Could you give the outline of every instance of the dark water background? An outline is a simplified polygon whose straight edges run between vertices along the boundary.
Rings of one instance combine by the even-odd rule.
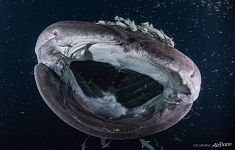
[[[95,0],[87,0],[83,1],[79,0],[70,1],[62,0],[0,0],[0,150],[14,149],[19,150],[37,149],[50,150],[68,149],[73,150],[81,149],[80,145],[87,136],[69,126],[59,119],[46,105],[39,94],[35,84],[33,73],[33,67],[37,63],[34,51],[35,44],[38,36],[44,28],[53,23],[62,20],[81,20],[85,21],[112,20],[116,15],[135,20],[137,24],[143,22],[150,21],[157,29],[162,29],[168,35],[174,38],[176,45],[175,47],[185,54],[192,58],[199,68],[202,75],[202,89],[199,98],[194,104],[193,108],[184,119],[174,126],[167,130],[146,138],[151,140],[154,136],[166,150],[182,149],[211,149],[209,148],[195,148],[192,144],[212,144],[218,142],[229,142],[235,144],[234,138],[235,114],[235,17],[234,5],[231,0],[173,0],[169,1],[143,0],[105,0],[101,1]],[[136,140],[113,141],[107,150],[123,149],[136,150],[141,149],[141,145],[138,139]],[[101,149],[99,138],[90,138],[88,141],[88,150]],[[225,147],[229,150],[233,147]]]

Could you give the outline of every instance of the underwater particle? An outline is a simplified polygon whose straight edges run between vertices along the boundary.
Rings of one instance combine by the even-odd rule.
[[[101,138],[101,141],[102,149],[109,147],[110,147],[109,144],[110,146],[111,140],[106,139],[102,138]]]
[[[62,21],[51,25],[44,30],[38,38],[35,50],[37,57],[38,63],[35,67],[34,72],[36,83],[40,93],[44,100],[51,109],[57,115],[68,124],[81,131],[94,136],[109,139],[130,139],[142,137],[162,131],[172,126],[184,117],[188,112],[199,95],[201,82],[201,76],[199,70],[192,60],[174,48],[174,44],[173,39],[164,34],[162,30],[155,29],[152,24],[147,22],[137,26],[134,21],[116,16],[115,22],[105,21],[100,21],[97,23],[77,21]]]

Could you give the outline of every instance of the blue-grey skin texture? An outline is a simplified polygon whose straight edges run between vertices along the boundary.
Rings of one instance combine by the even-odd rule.
[[[172,126],[184,117],[188,112],[199,95],[201,82],[201,76],[197,67],[192,60],[171,46],[148,35],[138,31],[133,31],[114,25],[98,24],[89,22],[71,21],[62,21],[51,25],[44,30],[38,38],[35,50],[37,56],[38,62],[34,69],[34,73],[37,86],[42,97],[46,103],[58,117],[71,126],[87,134],[108,139],[132,139],[150,135],[164,130]],[[114,111],[109,110],[109,104],[102,103],[92,104],[91,100],[79,93],[79,85],[76,85],[68,67],[71,62],[76,61],[83,61],[85,60],[102,61],[141,73],[149,76],[163,84],[164,88],[163,94],[141,106],[135,110],[129,110],[119,106],[121,108],[112,108]],[[96,113],[104,110],[110,112],[111,118],[99,116]],[[138,114],[131,117],[124,117],[129,112]],[[113,48],[103,51],[98,48],[102,47],[105,49],[106,45]],[[154,108],[154,111],[148,111],[149,108]],[[137,63],[131,65],[132,60]],[[96,51],[102,52],[102,56],[97,52]]]

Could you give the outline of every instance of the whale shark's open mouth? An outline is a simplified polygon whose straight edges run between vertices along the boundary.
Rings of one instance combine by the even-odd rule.
[[[97,97],[101,98],[104,96],[103,92],[108,92],[113,94],[116,98],[117,102],[121,103],[121,105],[127,108],[134,108],[140,106],[150,100],[154,97],[162,93],[164,89],[163,85],[159,83],[151,78],[143,74],[138,73],[131,70],[126,69],[122,69],[118,67],[112,66],[111,64],[92,61],[75,61],[70,64],[70,68],[74,74],[76,80],[80,86],[86,96],[97,98]]]
[[[40,93],[47,104],[60,118],[70,125],[83,132],[99,137],[115,139],[137,138],[162,131],[173,125],[185,116],[198,96],[200,91],[201,78],[199,70],[192,60],[174,48],[174,43],[171,38],[164,34],[163,31],[155,29],[152,24],[144,23],[137,25],[129,19],[126,20],[120,17],[115,17],[115,22],[103,21],[95,23],[76,21],[63,21],[54,24],[45,29],[38,39],[35,50],[37,56],[38,62],[34,70],[36,82]]]

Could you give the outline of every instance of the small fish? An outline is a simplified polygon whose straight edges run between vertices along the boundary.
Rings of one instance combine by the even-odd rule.
[[[141,138],[140,137],[140,141],[142,145],[142,148],[145,147],[149,149],[150,150],[155,150],[155,148],[151,145],[148,143],[151,141],[147,141]]]
[[[102,148],[103,149],[111,146],[108,145],[111,143],[111,140],[109,140],[106,142],[107,139],[101,138],[101,142]]]
[[[200,117],[200,114],[196,112],[192,109],[191,110],[196,116]]]
[[[192,115],[188,115],[184,117],[183,120],[189,119],[191,116]]]
[[[157,139],[155,138],[153,138],[153,139],[155,143],[155,147],[158,147],[159,145],[159,143]]]
[[[90,136],[90,134],[83,142],[81,145],[82,150],[85,150],[87,148],[86,143],[88,139]]]
[[[174,140],[179,142],[183,141],[178,137],[174,137]]]
[[[163,146],[161,146],[160,150],[165,150]]]

